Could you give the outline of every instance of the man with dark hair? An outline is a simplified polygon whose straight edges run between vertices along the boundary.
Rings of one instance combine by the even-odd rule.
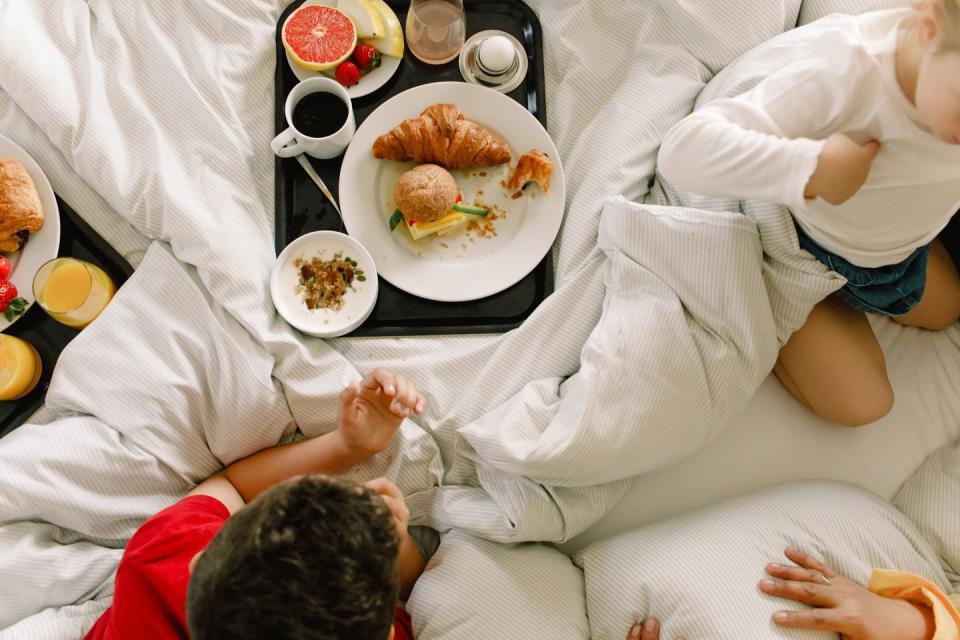
[[[187,497],[146,521],[130,540],[117,571],[113,603],[85,637],[89,640],[151,638],[233,639],[402,640],[412,637],[409,619],[396,602],[406,597],[425,566],[425,557],[406,529],[410,514],[398,489],[382,477],[362,485],[329,476],[343,473],[385,448],[407,414],[423,412],[424,400],[411,381],[380,368],[341,393],[338,429],[324,436],[266,450],[236,462],[197,486]]]

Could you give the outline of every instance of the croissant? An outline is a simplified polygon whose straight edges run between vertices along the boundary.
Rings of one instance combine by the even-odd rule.
[[[0,157],[0,252],[9,253],[17,251],[21,248],[28,234],[41,228],[44,222],[44,213],[35,185],[24,167],[15,159],[7,157]]]
[[[430,163],[453,169],[477,166],[483,167],[503,164],[512,160],[508,146],[487,128],[465,119],[455,104],[434,104],[423,111],[419,117],[405,120],[393,129],[375,140],[372,149],[375,157],[400,161],[413,160],[419,164]]]
[[[536,182],[545,193],[549,192],[550,181],[552,176],[553,166],[552,162],[547,155],[537,150],[532,150],[522,155],[513,174],[508,181],[508,188],[512,190],[520,189],[530,182]]]

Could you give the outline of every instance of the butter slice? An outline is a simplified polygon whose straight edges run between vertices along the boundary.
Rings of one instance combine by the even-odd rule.
[[[449,214],[431,222],[427,223],[418,222],[412,226],[407,223],[405,223],[413,239],[418,240],[433,233],[437,233],[441,235],[451,230],[462,222],[465,215],[452,210]]]

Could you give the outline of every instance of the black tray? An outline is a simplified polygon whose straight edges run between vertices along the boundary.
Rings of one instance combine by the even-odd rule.
[[[62,350],[80,332],[51,319],[37,304],[33,304],[24,317],[15,322],[5,333],[24,339],[37,349],[42,361],[42,372],[40,380],[35,389],[27,395],[15,401],[0,402],[0,437],[6,435],[27,420],[43,404],[53,369]],[[58,255],[79,258],[100,266],[113,280],[119,288],[133,272],[132,267],[78,215],[58,197],[57,201],[60,213],[61,235]]]
[[[552,256],[549,252],[533,271],[516,284],[500,293],[479,300],[455,303],[429,301],[402,291],[381,278],[378,301],[369,319],[350,335],[366,336],[504,332],[519,325],[553,290]],[[464,0],[468,36],[487,29],[499,29],[514,35],[524,46],[528,54],[529,70],[523,83],[508,95],[523,105],[546,127],[545,98],[541,26],[535,13],[521,1]],[[278,255],[292,240],[306,233],[318,230],[343,230],[339,217],[294,158],[277,159],[275,165],[275,244]],[[441,65],[429,65],[420,61],[407,51],[395,76],[375,93],[353,100],[357,126],[385,100],[411,87],[437,81],[462,81],[457,60]],[[283,111],[285,97],[298,81],[288,65],[280,36],[281,27],[287,16],[303,2],[299,1],[291,4],[279,18],[277,29],[277,63],[275,79],[275,125],[278,133],[287,127]],[[338,192],[341,157],[330,160],[309,159],[339,202]],[[403,23],[409,2],[388,2]]]

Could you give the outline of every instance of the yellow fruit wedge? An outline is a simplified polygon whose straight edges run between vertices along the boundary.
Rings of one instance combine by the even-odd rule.
[[[402,25],[393,10],[382,0],[366,0],[379,12],[383,25],[383,36],[364,40],[365,43],[375,46],[382,54],[402,59],[404,52],[404,38]]]
[[[336,8],[349,16],[356,26],[358,37],[363,38],[379,38],[383,36],[385,28],[379,11],[371,4],[370,0],[338,0]]]

